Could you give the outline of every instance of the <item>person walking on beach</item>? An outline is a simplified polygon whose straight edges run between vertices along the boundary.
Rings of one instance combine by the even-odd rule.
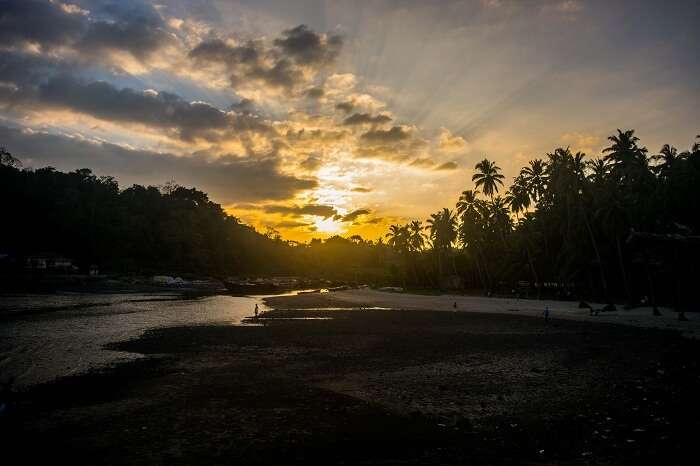
[[[453,307],[454,311],[457,311],[457,305],[456,300],[453,304]]]
[[[259,311],[259,307],[257,303],[255,305],[254,313],[256,318],[258,317]]]
[[[550,313],[548,306],[545,306],[545,308],[543,312],[543,314],[545,322],[546,323],[548,322]]]

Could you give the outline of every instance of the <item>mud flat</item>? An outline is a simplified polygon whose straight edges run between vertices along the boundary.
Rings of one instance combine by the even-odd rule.
[[[26,462],[44,459],[89,464],[490,464],[692,464],[699,423],[696,403],[700,382],[697,356],[698,342],[670,331],[554,319],[548,323],[521,315],[466,312],[334,309],[330,310],[287,310],[270,311],[251,325],[203,325],[155,329],[134,340],[109,345],[109,349],[148,355],[105,371],[62,379],[13,394],[8,410],[0,418],[6,455],[21,454]]]

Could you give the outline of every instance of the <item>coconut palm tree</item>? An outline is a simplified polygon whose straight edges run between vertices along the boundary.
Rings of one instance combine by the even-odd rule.
[[[504,243],[506,247],[506,235],[512,230],[512,223],[508,208],[508,203],[506,199],[500,196],[494,197],[488,205],[490,217],[490,221],[493,231],[497,232]]]
[[[440,275],[442,276],[442,257],[443,253],[449,253],[453,244],[457,237],[457,218],[453,211],[443,207],[442,211],[432,214],[428,220],[425,228],[429,230],[429,236],[433,244],[433,248],[436,252],[438,257],[438,267]]]
[[[517,217],[520,212],[527,210],[530,206],[530,194],[525,180],[522,174],[514,178],[514,182],[507,193],[505,197],[506,202],[509,204],[511,210]]]
[[[479,201],[477,197],[479,192],[475,190],[466,190],[462,192],[456,206],[458,215],[463,216],[467,216],[471,217],[476,214],[477,210],[477,206]]]
[[[411,251],[417,253],[422,251],[425,246],[425,238],[423,234],[423,227],[422,222],[418,221],[412,221],[408,226],[408,238],[409,246]]]
[[[679,153],[675,147],[665,144],[659,152],[659,154],[654,155],[650,158],[658,163],[651,169],[660,177],[663,178],[668,178],[674,169],[679,163],[682,160],[686,158],[686,153]]]
[[[499,173],[500,169],[494,162],[485,159],[475,165],[476,172],[472,177],[472,181],[474,181],[477,188],[481,187],[483,189],[483,193],[493,198],[494,193],[498,193],[498,184],[503,185],[503,180],[505,177]]]
[[[586,177],[588,181],[598,186],[602,186],[608,176],[610,172],[610,164],[605,160],[601,158],[596,158],[587,162],[587,167],[589,170],[587,177]]]
[[[403,287],[406,288],[406,273],[408,268],[410,248],[410,234],[408,225],[390,225],[389,232],[385,235],[388,239],[388,244],[404,259],[404,269],[402,272],[401,276]]]
[[[535,202],[537,202],[544,192],[547,184],[546,163],[541,159],[536,159],[529,161],[528,166],[521,169],[520,174],[528,190],[530,195]]]
[[[408,230],[406,226],[398,225],[391,225],[389,228],[389,232],[385,235],[387,238],[387,244],[393,248],[398,252],[402,254],[409,250],[409,235]]]
[[[646,156],[648,150],[644,147],[638,147],[639,138],[634,135],[634,130],[630,130],[622,131],[618,129],[618,134],[607,138],[613,143],[602,151],[605,155],[604,160],[612,164],[612,173],[616,178],[629,184],[629,182],[639,181],[647,171],[648,163]]]

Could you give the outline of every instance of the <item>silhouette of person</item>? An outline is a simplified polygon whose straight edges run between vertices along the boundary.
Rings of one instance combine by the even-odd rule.
[[[543,310],[543,314],[545,322],[548,322],[550,313],[548,306],[546,306],[544,312]]]
[[[254,313],[256,318],[258,317],[259,311],[259,307],[257,303],[255,305]]]
[[[457,308],[457,305],[456,300],[453,304],[453,308],[456,312]]]

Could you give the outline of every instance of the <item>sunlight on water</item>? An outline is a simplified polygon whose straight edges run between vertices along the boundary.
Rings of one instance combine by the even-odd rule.
[[[15,386],[26,386],[140,357],[142,355],[104,350],[103,345],[139,337],[147,330],[162,327],[216,323],[223,324],[240,324],[244,318],[253,314],[256,302],[263,312],[268,310],[259,297],[242,297],[223,295],[184,299],[176,294],[71,294],[3,296],[0,308],[0,381],[15,378]]]

